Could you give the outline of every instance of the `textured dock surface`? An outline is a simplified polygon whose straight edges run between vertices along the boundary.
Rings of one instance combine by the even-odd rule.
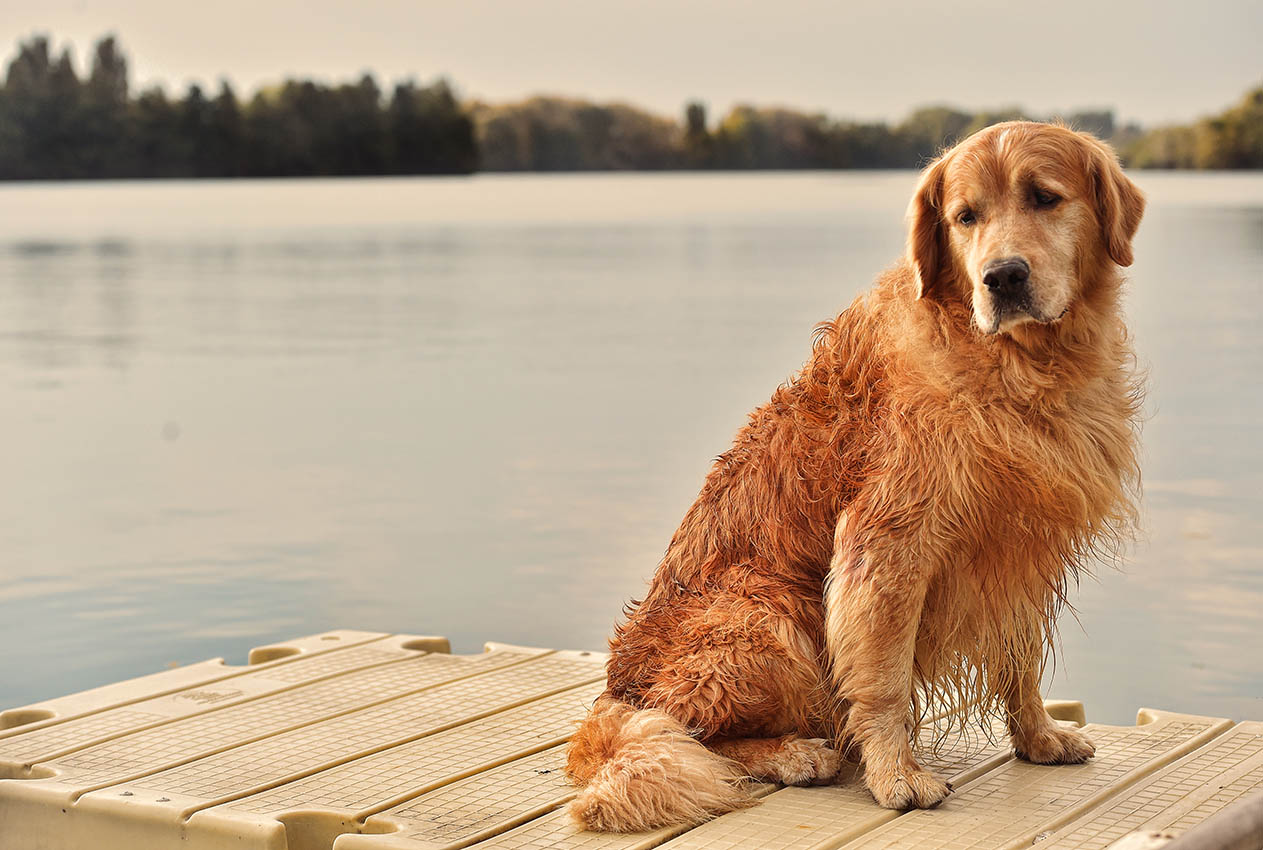
[[[755,787],[762,804],[694,828],[630,835],[580,833],[562,810],[574,792],[563,776],[564,741],[604,686],[603,654],[489,644],[481,655],[451,655],[443,638],[336,631],[254,650],[246,667],[211,660],[0,714],[0,850],[141,850],[166,847],[256,850],[424,850],[443,848],[572,848],[586,850],[766,848],[918,848],[1105,848],[1131,831],[1184,831],[1263,785],[1263,724],[1143,709],[1135,727],[1087,725],[1098,755],[1085,765],[1046,767],[1015,760],[1004,742],[955,741],[925,761],[958,789],[940,809],[899,813],[878,808],[852,771],[835,786],[806,788]],[[1053,713],[1072,717],[1071,703]]]

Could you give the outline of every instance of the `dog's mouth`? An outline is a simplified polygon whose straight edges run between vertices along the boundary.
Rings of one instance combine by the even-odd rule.
[[[1050,317],[1035,316],[1036,321],[1038,321],[1043,324],[1050,325],[1055,323],[1065,316],[1070,311],[1070,306],[1068,305],[1058,313]]]
[[[1054,314],[1042,310],[1033,303],[1028,293],[1024,292],[1016,295],[992,299],[991,322],[979,325],[985,334],[994,335],[1017,325],[1030,321],[1045,325],[1055,324],[1069,312],[1069,305]]]

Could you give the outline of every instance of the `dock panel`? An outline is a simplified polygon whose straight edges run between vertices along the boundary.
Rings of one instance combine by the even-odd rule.
[[[754,846],[774,850],[934,850],[975,850],[1039,846],[1104,850],[1120,837],[1139,830],[1184,831],[1263,785],[1263,724],[1142,710],[1136,727],[1086,725],[1098,755],[1084,765],[1038,766],[1015,759],[1001,727],[955,737],[921,757],[926,767],[953,782],[957,791],[935,810],[902,813],[879,808],[864,789],[858,766],[848,765],[833,786],[801,788],[751,784],[761,804],[691,828],[675,827],[634,835],[581,832],[564,809],[577,792],[564,778],[565,741],[604,687],[604,655],[492,644],[480,655],[449,655],[443,638],[336,631],[255,650],[248,666],[230,666],[216,660],[3,713],[13,725],[0,730],[0,850],[133,850],[179,846],[184,850],[447,850],[469,847],[556,850],[710,850]],[[1083,722],[1082,705],[1061,701],[1048,705],[1058,720]]]

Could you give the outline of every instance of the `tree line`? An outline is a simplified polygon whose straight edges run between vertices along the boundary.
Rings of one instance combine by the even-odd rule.
[[[410,80],[398,83],[387,96],[368,73],[356,82],[332,86],[296,79],[262,89],[243,103],[225,81],[213,95],[192,84],[181,98],[169,98],[160,86],[131,95],[127,61],[113,36],[96,43],[88,75],[80,80],[68,49],[55,58],[46,37],[37,37],[20,44],[8,66],[0,96],[0,179],[216,177],[467,173],[475,169],[478,160],[472,120],[443,79],[424,87]]]
[[[688,103],[680,123],[623,104],[598,105],[584,101],[550,97],[538,97],[507,105],[472,104],[483,169],[493,171],[557,171],[627,169],[869,169],[919,167],[946,145],[992,123],[1030,117],[1018,109],[968,113],[945,107],[923,107],[896,125],[835,120],[822,113],[806,113],[789,109],[736,105],[712,127],[702,102]],[[1055,117],[1105,138],[1138,131],[1138,127],[1116,128],[1111,111],[1095,110]]]
[[[1249,91],[1232,107],[1221,113],[1190,124],[1155,128],[1131,141],[1123,150],[1126,163],[1139,168],[1186,169],[1263,169],[1263,84]]]
[[[226,81],[212,94],[193,84],[178,98],[156,85],[133,94],[126,57],[112,35],[96,43],[87,75],[79,76],[68,48],[55,55],[47,37],[37,36],[19,44],[0,89],[0,179],[60,179],[174,177],[250,177],[470,173],[474,171],[580,171],[587,170],[916,168],[947,144],[990,124],[1018,118],[1057,119],[1111,141],[1127,165],[1146,168],[1263,168],[1263,85],[1249,92],[1236,107],[1193,124],[1146,130],[1133,124],[1118,126],[1111,110],[1100,109],[1033,117],[1016,108],[972,113],[942,106],[919,109],[897,124],[848,121],[796,110],[738,105],[712,123],[702,102],[690,102],[678,121],[623,103],[599,104],[577,99],[537,97],[510,104],[462,103],[444,78],[423,86],[409,78],[384,91],[370,73],[353,82],[331,85],[305,80],[287,80],[241,100]]]

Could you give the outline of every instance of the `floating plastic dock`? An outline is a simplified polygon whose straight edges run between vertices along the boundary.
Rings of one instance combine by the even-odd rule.
[[[1142,709],[1134,728],[1088,724],[1098,756],[1084,765],[1047,767],[1017,761],[1004,742],[989,744],[984,737],[950,744],[925,762],[957,789],[939,809],[901,813],[878,808],[852,771],[838,785],[806,788],[753,787],[762,804],[695,827],[629,835],[581,832],[567,819],[563,806],[575,793],[564,777],[564,742],[604,686],[604,654],[489,644],[481,655],[452,655],[444,638],[340,630],[253,650],[245,667],[209,661],[0,713],[0,850],[228,850],[433,850],[464,847],[599,850],[763,848],[962,850],[1008,848],[1104,849],[1132,832],[1185,830],[1263,786],[1263,724]],[[1083,721],[1078,703],[1049,703],[1055,718]]]

